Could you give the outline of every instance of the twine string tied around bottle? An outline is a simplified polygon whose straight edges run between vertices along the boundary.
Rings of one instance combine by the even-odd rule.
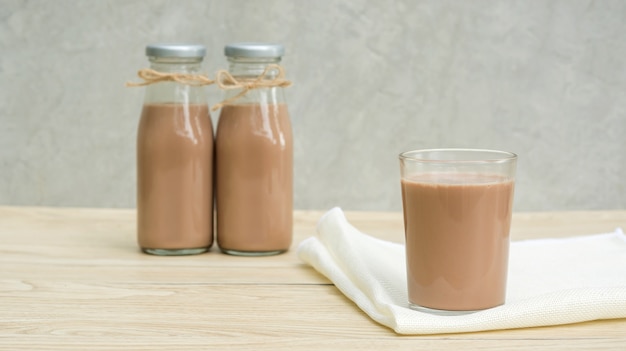
[[[126,87],[136,87],[145,86],[161,82],[176,82],[182,84],[193,86],[201,86],[214,84],[216,82],[204,75],[197,74],[175,73],[160,72],[152,69],[147,68],[139,70],[137,74],[144,82],[127,82]]]
[[[275,64],[271,64],[266,66],[263,72],[255,79],[237,79],[231,75],[228,71],[224,70],[217,71],[215,82],[220,89],[225,90],[242,89],[239,93],[213,106],[212,109],[214,111],[221,108],[225,105],[230,103],[244,96],[248,91],[261,88],[281,87],[289,87],[292,83],[285,79],[285,70],[279,65]],[[276,73],[275,77],[271,78],[272,73]]]

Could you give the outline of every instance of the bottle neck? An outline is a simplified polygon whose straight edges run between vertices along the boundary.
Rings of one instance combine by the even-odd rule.
[[[169,104],[207,104],[207,98],[206,87],[202,86],[192,86],[170,81],[166,81],[153,84],[146,87],[144,102],[146,104],[162,103]],[[164,73],[197,74],[201,74],[202,63],[203,58],[158,57],[157,57],[149,57],[150,68],[156,71]]]
[[[240,81],[251,80],[255,80],[264,73],[268,65],[273,64],[280,64],[281,57],[261,58],[235,57],[228,57],[229,65],[229,73],[236,79]],[[283,88],[271,87],[269,88],[263,88],[253,89],[249,91],[243,96],[232,102],[232,104],[246,104],[255,103],[266,104],[276,104],[285,102]],[[224,98],[228,99],[235,96],[241,92],[240,88],[231,90],[226,90]],[[266,74],[265,79],[273,79],[279,73],[273,70]]]
[[[150,68],[157,71],[167,73],[176,73],[195,74],[200,73],[202,66],[202,58],[190,58],[168,57],[150,57],[149,60],[151,63]]]
[[[269,64],[279,64],[281,60],[281,57],[263,58],[232,57],[228,57],[230,74],[237,78],[249,79],[256,78],[261,75]],[[272,79],[276,76],[276,72],[272,72],[266,77]]]

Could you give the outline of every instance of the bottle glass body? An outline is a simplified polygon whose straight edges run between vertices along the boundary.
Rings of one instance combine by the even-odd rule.
[[[277,254],[288,250],[292,242],[293,210],[293,138],[290,118],[281,87],[250,89],[245,95],[224,105],[221,110],[216,133],[216,182],[217,242],[222,251],[229,254],[256,256]],[[248,81],[258,78],[268,64],[280,62],[280,58],[229,58],[230,63],[229,72],[239,81]],[[229,90],[226,95],[226,99],[237,95],[241,90]]]
[[[208,250],[213,242],[213,167],[214,135],[207,102],[206,88],[202,86],[192,86],[170,81],[147,85],[137,138],[137,206],[138,244],[144,252],[159,255],[182,255],[202,253]],[[201,67],[202,58],[150,57],[151,68],[159,72],[197,74]]]

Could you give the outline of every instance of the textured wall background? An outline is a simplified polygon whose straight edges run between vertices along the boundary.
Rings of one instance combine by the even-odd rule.
[[[286,44],[287,54],[283,62],[294,85],[287,92],[295,133],[295,206],[301,209],[324,209],[338,204],[346,209],[393,210],[401,209],[397,154],[408,149],[438,147],[471,147],[504,149],[520,154],[515,210],[626,209],[626,1],[554,1],[364,1],[265,1],[243,0],[217,1],[82,1],[78,0],[34,1],[0,0],[0,204],[131,207],[135,205],[135,134],[144,91],[124,88],[123,83],[134,78],[137,70],[147,65],[143,50],[147,43],[165,41],[194,41],[210,48],[205,67],[210,74],[227,65],[222,53],[223,44],[236,41],[274,41]],[[219,101],[220,92],[214,88],[211,103]]]

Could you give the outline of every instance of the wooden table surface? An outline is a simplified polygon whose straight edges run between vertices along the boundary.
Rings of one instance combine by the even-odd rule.
[[[295,250],[299,242],[315,233],[315,224],[323,212],[317,211],[295,211],[295,242],[290,252],[279,256],[256,258],[226,256],[214,248],[208,254],[180,257],[156,257],[141,253],[135,244],[135,210],[62,208],[0,207],[0,350],[33,349],[64,350],[158,350],[238,349],[247,350],[418,350],[499,349],[584,350],[599,349],[626,350],[626,319],[596,321],[571,325],[474,333],[418,336],[398,336],[391,330],[374,322],[340,292],[325,278],[297,258]],[[612,231],[617,227],[626,228],[626,211],[514,213],[512,240],[545,237],[561,237]],[[403,242],[402,218],[400,213],[346,212],[347,217],[356,227],[369,234],[395,242]]]

